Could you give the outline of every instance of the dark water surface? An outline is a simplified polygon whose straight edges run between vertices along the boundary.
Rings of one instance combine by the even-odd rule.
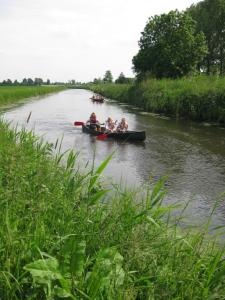
[[[108,100],[103,104],[94,103],[90,100],[91,92],[84,90],[67,90],[56,94],[34,99],[20,106],[11,108],[3,113],[5,119],[12,121],[13,125],[25,125],[28,114],[32,112],[31,118],[27,127],[34,130],[36,134],[50,142],[54,142],[63,136],[62,150],[73,149],[81,152],[79,160],[83,162],[92,161],[94,151],[96,164],[100,163],[106,156],[116,149],[115,155],[105,172],[108,177],[112,177],[115,182],[121,181],[129,186],[138,186],[142,184],[149,184],[149,176],[155,181],[163,175],[169,175],[167,183],[168,193],[166,199],[168,203],[175,202],[184,203],[191,200],[190,208],[188,212],[190,220],[201,222],[208,216],[209,212],[220,193],[225,192],[225,129],[201,124],[169,119],[151,115],[134,108]],[[103,122],[110,116],[119,121],[123,115],[128,121],[130,130],[145,130],[147,137],[145,143],[119,143],[109,140],[99,141],[94,137],[82,133],[81,128],[73,126],[74,121],[86,121],[93,110],[97,115],[98,119]],[[225,200],[222,200],[214,216],[214,224],[225,224]]]

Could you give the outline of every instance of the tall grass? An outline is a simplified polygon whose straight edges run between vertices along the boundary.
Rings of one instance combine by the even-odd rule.
[[[95,92],[100,93],[108,97],[136,105],[147,111],[158,113],[200,121],[205,121],[221,123],[225,123],[225,78],[213,76],[209,77],[205,76],[199,76],[173,80],[165,79],[159,80],[149,79],[138,84],[134,85],[119,85],[115,84],[107,85],[89,85],[88,87]]]
[[[166,207],[161,204],[165,193],[163,179],[145,193],[114,186],[110,192],[100,175],[110,160],[110,156],[98,167],[85,174],[81,174],[76,166],[76,156],[73,152],[67,153],[67,159],[64,168],[60,162],[64,156],[59,153],[53,157],[52,153],[56,145],[42,143],[32,133],[10,129],[8,124],[0,122],[0,272],[0,300],[22,299],[151,299],[222,299],[225,294],[224,274],[225,270],[224,251],[214,242],[206,238],[207,229],[193,232],[187,229],[182,233],[177,226],[172,224],[170,218],[172,206]]]
[[[0,105],[4,105],[6,104],[15,102],[20,100],[24,98],[28,98],[29,97],[42,95],[63,90],[66,87],[60,86],[30,86],[32,87],[25,86],[27,87],[21,86],[14,86],[6,87],[0,86]]]

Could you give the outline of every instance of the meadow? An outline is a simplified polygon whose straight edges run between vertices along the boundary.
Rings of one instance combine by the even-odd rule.
[[[171,79],[162,79],[160,80],[150,79],[134,84],[101,84],[97,85],[93,84],[87,85],[87,88],[97,93],[99,93],[107,97],[131,104],[139,107],[146,111],[172,116],[178,118],[183,118],[198,121],[213,122],[223,124],[225,123],[225,77],[209,76],[197,76],[173,80]]]
[[[66,88],[62,86],[11,86],[0,86],[0,105],[5,105],[9,104],[14,103],[23,99],[31,97],[34,97],[51,93],[60,91]]]
[[[44,143],[31,132],[13,130],[7,123],[0,121],[0,250],[0,299],[6,300],[17,299],[127,299],[223,299],[225,292],[225,251],[212,236],[208,238],[209,222],[200,229],[180,229],[178,224],[183,212],[173,217],[172,210],[177,209],[176,205],[164,206],[163,201],[166,192],[163,178],[151,189],[134,190],[104,182],[103,169],[110,163],[111,155],[99,165],[82,174],[76,164],[77,154],[71,151],[61,154],[59,141],[54,144]]]

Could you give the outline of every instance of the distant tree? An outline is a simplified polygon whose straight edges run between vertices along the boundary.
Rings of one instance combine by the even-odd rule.
[[[94,78],[93,82],[94,84],[98,84],[102,83],[102,79],[100,77],[98,78]]]
[[[6,83],[7,81],[7,85],[12,85],[12,83],[11,79],[7,79]]]
[[[33,85],[34,83],[34,81],[30,78],[27,79],[27,84],[29,85]]]
[[[7,85],[7,84],[6,80],[3,80],[2,85]]]
[[[43,80],[40,78],[35,78],[34,83],[35,85],[39,85],[43,84]]]
[[[107,70],[104,76],[103,81],[103,82],[108,83],[112,83],[113,82],[113,78],[112,74],[110,70]]]
[[[206,70],[207,74],[211,74],[216,72],[216,69],[222,76],[225,72],[225,0],[204,0],[192,6],[187,10],[190,14],[197,24],[197,28],[198,32],[202,31],[205,35],[208,48],[208,52],[205,58],[199,66]]]
[[[50,79],[47,79],[47,80],[46,84],[49,85],[50,85]]]
[[[19,82],[16,80],[14,80],[13,85],[19,85]]]
[[[116,84],[124,84],[133,82],[133,79],[131,78],[125,77],[124,73],[122,71],[119,76],[115,81]]]
[[[115,81],[115,83],[120,83],[121,84],[126,83],[126,78],[124,74],[123,73],[122,71],[119,76]]]
[[[204,34],[202,32],[196,33],[195,23],[188,13],[181,13],[176,10],[159,16],[155,16],[150,18],[142,33],[139,43],[140,49],[137,55],[133,57],[133,63],[134,69],[140,79],[146,74],[150,74],[157,78],[168,77],[174,78],[186,75],[196,70],[198,64],[203,58],[207,52]]]
[[[28,83],[27,79],[25,77],[22,81],[22,85],[27,85]]]
[[[68,84],[73,85],[77,84],[76,83],[76,82],[73,78],[72,80],[68,80]]]

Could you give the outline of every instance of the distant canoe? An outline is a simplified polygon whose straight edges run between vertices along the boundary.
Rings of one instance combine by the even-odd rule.
[[[90,99],[94,102],[98,102],[103,103],[104,101],[104,97],[96,96],[92,96]]]
[[[135,131],[117,132],[111,132],[99,131],[89,128],[89,126],[83,125],[82,128],[83,132],[88,133],[93,135],[98,136],[104,133],[106,136],[107,134],[107,138],[118,139],[116,140],[133,141],[143,141],[146,139],[146,135],[145,131]]]

